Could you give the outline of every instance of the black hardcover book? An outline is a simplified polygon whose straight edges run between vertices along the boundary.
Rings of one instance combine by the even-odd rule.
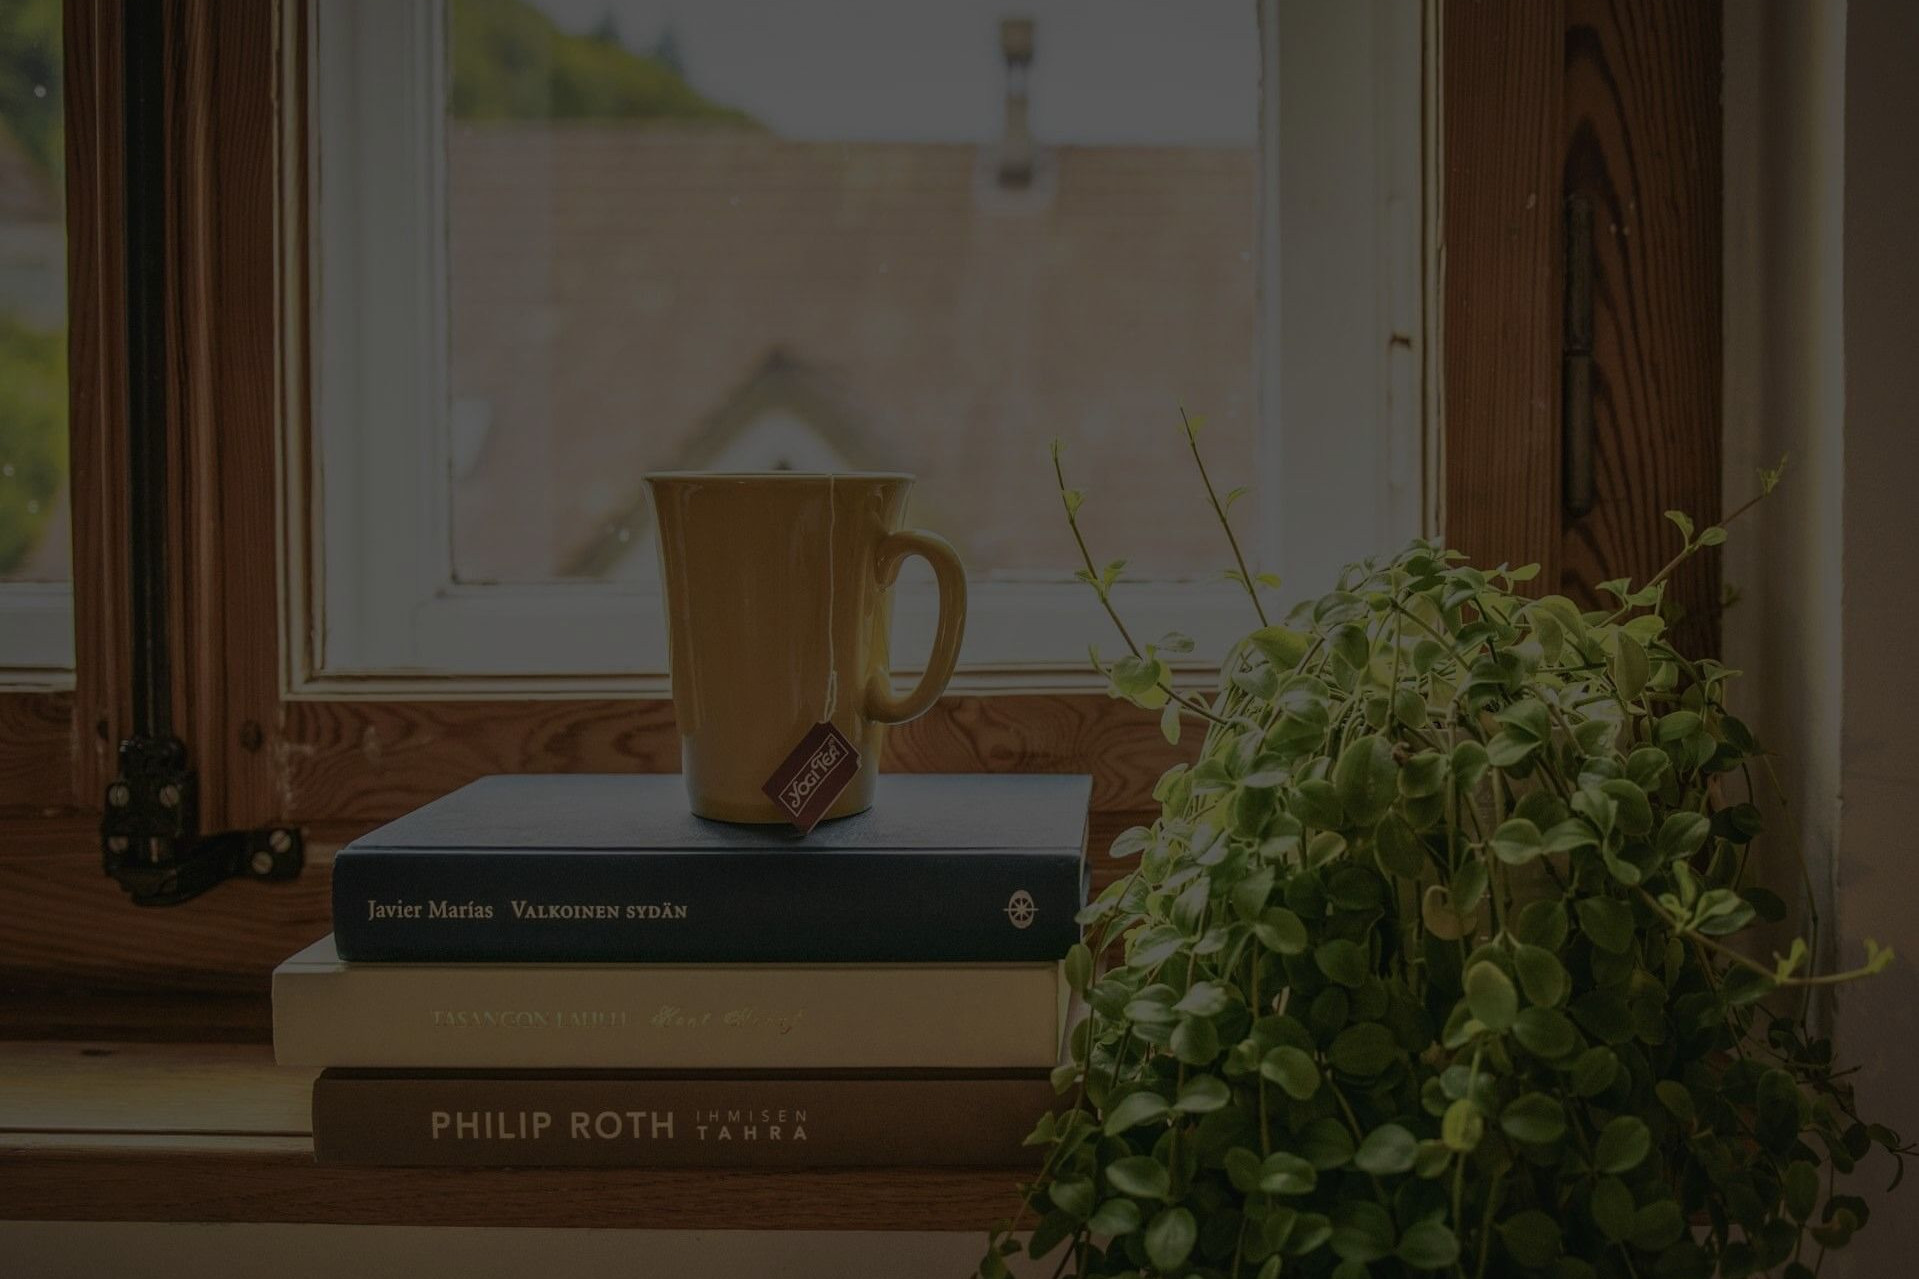
[[[803,838],[789,828],[730,825],[691,816],[678,775],[526,775],[483,778],[351,843],[336,855],[332,880],[335,938],[345,961],[482,962],[969,962],[1059,959],[1079,937],[1074,917],[1085,900],[1084,852],[1091,781],[1078,775],[885,775],[872,811],[822,825]]]

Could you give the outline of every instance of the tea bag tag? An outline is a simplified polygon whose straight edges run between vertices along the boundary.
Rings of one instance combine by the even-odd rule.
[[[829,721],[816,724],[777,768],[761,789],[803,834],[810,832],[860,771],[860,754],[851,741]]]

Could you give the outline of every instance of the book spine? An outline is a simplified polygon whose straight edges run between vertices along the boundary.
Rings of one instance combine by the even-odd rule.
[[[275,1057],[281,1065],[333,1067],[708,1069],[721,1068],[1048,1068],[1057,1061],[1065,1017],[1064,985],[1057,964],[980,965],[656,966],[601,967],[404,965],[334,965],[305,969],[281,968],[273,978]]]
[[[345,960],[398,962],[947,962],[1061,959],[1080,935],[1073,918],[1084,902],[1083,859],[1078,849],[1044,853],[804,852],[434,851],[348,847],[335,860],[332,883],[336,943]]]
[[[313,1148],[320,1163],[401,1166],[752,1168],[887,1165],[1018,1167],[1036,1164],[1035,1152],[1020,1143],[1057,1099],[1043,1073],[1019,1078],[929,1079],[722,1079],[478,1077],[469,1076],[399,1077],[328,1071],[316,1078],[312,1101]]]

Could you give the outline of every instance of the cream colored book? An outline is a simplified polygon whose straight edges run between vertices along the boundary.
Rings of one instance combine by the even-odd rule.
[[[1056,962],[879,965],[875,964],[346,964],[327,937],[288,959],[273,974],[274,1044],[279,1064],[306,1067],[755,1069],[931,1067],[966,1068],[1050,1067],[1057,1061],[1066,1020],[1067,988]]]

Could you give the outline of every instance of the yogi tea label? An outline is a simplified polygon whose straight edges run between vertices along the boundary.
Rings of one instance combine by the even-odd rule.
[[[860,756],[853,744],[829,722],[821,722],[811,729],[792,753],[787,756],[764,785],[763,791],[800,831],[809,833],[859,772]]]

